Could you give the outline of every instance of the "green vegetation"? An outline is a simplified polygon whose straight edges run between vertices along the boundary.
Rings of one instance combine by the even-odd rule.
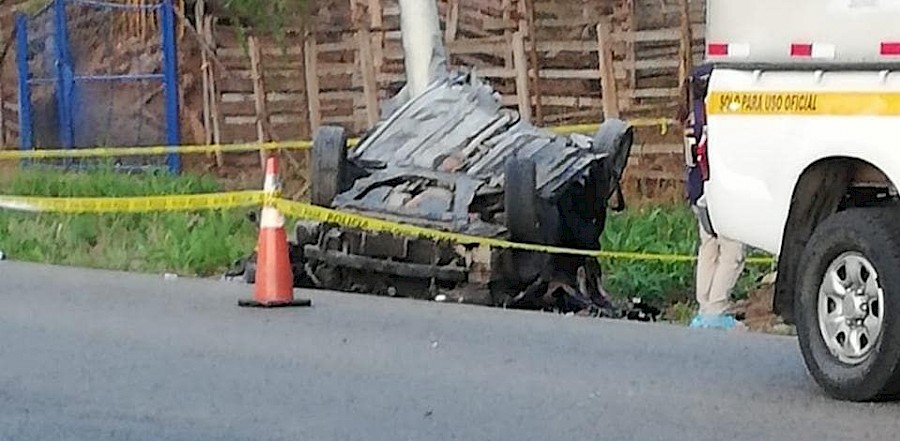
[[[603,250],[696,256],[698,241],[698,224],[694,215],[686,205],[671,206],[651,206],[631,208],[622,213],[610,215],[602,242]],[[693,262],[669,262],[603,259],[604,285],[613,296],[620,298],[639,296],[647,301],[660,303],[669,302],[690,302],[693,298],[693,288],[695,266]],[[735,296],[744,297],[754,286],[768,267],[758,265],[747,265],[744,275],[736,288]]]
[[[19,260],[100,268],[146,272],[173,272],[181,274],[207,276],[220,272],[236,259],[253,249],[256,229],[244,218],[245,210],[206,211],[195,213],[153,213],[145,214],[75,215],[23,213],[0,210],[0,249],[12,258]],[[176,177],[164,175],[127,175],[106,171],[87,174],[27,171],[0,180],[0,193],[33,196],[71,197],[78,196],[119,197],[149,195],[206,193],[219,191],[219,185],[211,178],[186,176]]]
[[[267,31],[279,36],[288,25],[304,21],[307,16],[307,0],[224,0],[222,5],[226,15],[247,26]]]
[[[0,210],[0,249],[13,259],[49,263],[133,271],[208,276],[219,274],[235,260],[247,254],[253,249],[256,236],[255,227],[245,220],[246,209],[186,213],[161,213],[118,215],[70,215],[23,213]],[[63,197],[119,197],[149,195],[206,193],[220,191],[220,186],[213,177],[183,176],[174,177],[164,173],[129,175],[108,171],[81,173],[30,170],[2,174],[0,178],[0,194]],[[610,215],[603,241],[604,250],[694,255],[697,244],[697,223],[690,211],[684,206],[649,206],[632,208],[623,213]],[[630,261],[603,259],[604,279],[607,290],[618,298],[641,296],[647,301],[665,305],[677,302],[689,302],[692,297],[693,262]],[[737,293],[742,296],[753,286],[765,267],[749,265]]]

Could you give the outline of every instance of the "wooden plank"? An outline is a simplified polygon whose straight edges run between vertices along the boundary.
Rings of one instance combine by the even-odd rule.
[[[315,32],[313,31],[306,34],[304,57],[305,59],[305,74],[306,88],[308,95],[308,101],[309,121],[311,133],[315,134],[321,123],[320,100],[320,90],[317,61],[318,55],[318,47],[316,40]]]
[[[294,57],[302,55],[302,49],[285,42],[283,46],[281,45],[276,46],[260,45],[260,55],[263,57]],[[218,48],[216,51],[217,56],[222,60],[245,59],[249,56],[245,49],[241,47],[224,46]]]
[[[358,43],[359,45],[358,60],[363,81],[363,91],[365,103],[367,122],[370,127],[375,125],[379,119],[378,89],[375,69],[372,62],[371,34],[365,25],[358,32]]]
[[[533,100],[535,108],[535,114],[536,124],[540,126],[544,126],[543,107],[541,97],[542,93],[540,72],[541,66],[536,47],[538,43],[535,24],[535,13],[534,0],[519,0],[521,6],[526,17],[526,19],[523,24],[527,31],[529,45],[530,49],[528,51],[530,68],[529,72],[531,91],[533,95]]]
[[[560,107],[583,108],[587,107],[600,108],[602,107],[602,99],[593,97],[567,96],[555,96],[543,95],[541,99],[545,107]],[[502,105],[509,106],[518,104],[517,97],[511,96],[505,96],[501,98]]]
[[[636,60],[633,64],[627,63],[620,63],[625,69],[644,70],[674,69],[679,66],[678,60],[673,59],[669,60],[661,59],[652,60],[654,59],[645,60]]]
[[[374,32],[372,48],[374,69],[376,71],[380,70],[384,63],[384,56],[383,51],[385,43],[385,32],[382,30],[384,26],[384,9],[382,4],[382,0],[370,0],[369,6],[370,20],[370,28],[379,30]]]
[[[572,79],[595,80],[601,76],[601,71],[598,69],[542,69],[540,72],[540,77],[544,79]]]
[[[248,124],[235,124],[231,123],[223,125],[223,139],[229,143],[244,143],[255,142],[256,136],[256,125],[252,122]],[[270,127],[273,133],[280,139],[297,139],[303,136],[300,123],[295,122],[288,123],[273,123]]]
[[[322,92],[320,94],[320,101],[322,102],[347,100],[351,101],[358,101],[361,97],[361,93],[356,91],[344,90],[338,90],[340,91]]]
[[[449,53],[453,55],[472,54],[495,54],[499,56],[506,56],[510,51],[510,42],[504,37],[488,37],[479,39],[462,39],[448,42],[446,46]]]
[[[446,21],[445,40],[445,44],[456,40],[459,29],[459,11],[460,7],[459,0],[449,0],[448,13]]]
[[[486,78],[503,79],[507,79],[516,78],[517,73],[515,69],[499,68],[481,68],[479,69],[475,69],[475,74],[481,77]]]
[[[262,68],[260,64],[261,60],[258,43],[256,37],[251,36],[248,42],[251,61],[251,67],[253,80],[254,98],[254,106],[256,114],[257,141],[261,143],[267,142],[270,138],[271,133],[268,129],[269,119]],[[265,168],[268,155],[266,151],[260,150],[260,164],[261,168]]]
[[[4,79],[1,70],[0,73],[0,149],[6,148],[7,142],[7,126],[6,119],[7,117],[5,109],[4,95],[4,86],[3,88]]]
[[[202,104],[204,135],[204,143],[208,145],[212,143],[211,117],[211,106],[210,102],[211,98],[210,89],[210,66],[207,52],[201,51],[201,62],[200,68],[202,79],[202,93],[203,97]],[[195,5],[195,15],[197,31],[205,41],[205,29],[206,24],[205,13],[205,4],[204,0],[198,0]]]
[[[268,115],[289,114],[295,114],[302,115],[305,113],[303,108],[304,104],[303,101],[298,100],[296,101],[278,101],[272,102],[270,101],[266,103],[266,108]],[[220,108],[221,112],[229,117],[240,116],[254,117],[256,113],[255,107],[249,102],[222,102]]]
[[[211,141],[216,145],[220,145],[222,141],[221,136],[221,114],[219,110],[219,99],[215,70],[211,65],[208,72],[210,88],[209,92],[211,120],[212,126],[212,137]],[[213,20],[212,15],[205,17],[205,32],[204,37],[208,44],[215,45],[212,32]],[[224,154],[218,151],[216,154],[217,165],[224,166]]]
[[[531,122],[531,95],[529,91],[529,80],[527,60],[525,52],[523,32],[519,31],[513,35],[513,50],[516,79],[516,93],[518,100],[518,109],[523,120],[527,122]]]
[[[218,124],[218,107],[215,103],[218,99],[215,87],[215,74],[206,51],[201,51],[201,66],[203,102],[203,119],[204,141],[207,145],[215,143],[220,134]],[[197,32],[202,40],[211,48],[215,49],[215,43],[212,38],[212,29],[213,17],[205,15],[205,4],[204,0],[199,0],[195,6],[195,18],[197,25]],[[215,151],[214,156],[218,167],[224,166],[224,153]]]
[[[635,153],[639,155],[670,154],[683,154],[684,146],[676,143],[655,143],[653,144],[639,144],[634,146]]]
[[[513,11],[512,10],[512,0],[502,0],[501,7],[502,15],[502,19],[507,22],[512,20]],[[509,50],[504,53],[504,66],[508,69],[514,69],[514,57],[513,50]],[[512,48],[512,44],[514,25],[513,27],[504,29],[503,34],[503,41],[507,42],[508,47]]]
[[[598,49],[595,41],[583,41],[580,40],[576,41],[538,41],[537,48],[538,52],[547,53],[547,52],[554,53],[566,52],[587,53],[596,52]]]
[[[680,30],[681,36],[679,48],[679,59],[678,84],[681,85],[685,84],[687,78],[692,69],[692,43],[693,39],[690,21],[690,6],[688,0],[679,0],[681,8],[680,21]]]
[[[632,31],[636,31],[638,26],[637,21],[635,0],[626,0],[621,4],[623,17],[621,26],[624,33],[631,35]],[[633,41],[629,41],[624,44],[625,55],[624,60],[627,63],[634,63],[637,58],[636,49],[636,45]],[[637,77],[636,70],[632,68],[627,70],[626,77],[627,88],[634,89],[637,85]],[[630,106],[630,102],[626,107]]]
[[[266,99],[269,103],[286,102],[298,102],[303,101],[305,93],[299,92],[282,92],[269,90],[266,94]],[[243,103],[248,104],[253,102],[255,96],[251,93],[242,93],[226,92],[221,95],[222,103]]]
[[[618,95],[613,62],[612,43],[610,33],[610,24],[608,20],[604,20],[596,26],[599,50],[599,64],[601,73],[600,77],[603,101],[603,115],[605,119],[619,117],[619,110]]]
[[[630,94],[632,98],[671,98],[679,96],[680,92],[679,88],[648,88],[646,89],[641,89],[633,90]]]
[[[350,52],[356,50],[356,42],[352,39],[348,39],[346,40],[342,40],[338,42],[322,43],[318,43],[317,48],[319,53],[322,54],[332,52]]]
[[[353,63],[323,63],[317,62],[317,69],[316,71],[319,76],[339,75],[352,74],[358,71]]]
[[[253,93],[253,83],[251,79],[218,78],[217,82],[219,85],[218,89],[223,93]],[[267,79],[267,86],[270,90],[287,93],[296,93],[304,91],[303,80],[299,78],[293,79],[276,78],[274,79]]]
[[[555,18],[542,19],[536,20],[535,24],[539,29],[558,28],[568,28],[590,26],[595,26],[597,22],[596,18],[586,17],[574,17],[570,19],[566,18],[565,19]]]
[[[514,30],[518,23],[514,20],[506,18],[488,17],[483,20],[482,25],[482,29],[486,31],[499,31]]]

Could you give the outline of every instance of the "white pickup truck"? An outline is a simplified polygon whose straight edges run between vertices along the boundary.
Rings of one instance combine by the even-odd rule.
[[[801,351],[811,375],[829,394],[840,399],[863,401],[900,397],[900,205],[896,185],[900,180],[900,0],[707,0],[707,64],[712,66],[705,98],[707,140],[704,223],[715,233],[770,252],[779,257],[774,310],[797,327]]]

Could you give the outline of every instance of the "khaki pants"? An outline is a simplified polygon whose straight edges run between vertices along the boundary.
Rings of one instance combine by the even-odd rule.
[[[709,315],[726,313],[730,306],[730,294],[743,270],[745,262],[743,244],[723,238],[710,236],[701,226],[696,278],[696,298],[700,307],[700,314]]]

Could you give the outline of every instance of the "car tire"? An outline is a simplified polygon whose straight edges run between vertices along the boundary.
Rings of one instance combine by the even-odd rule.
[[[536,164],[531,158],[511,158],[506,162],[505,173],[504,202],[506,215],[506,222],[511,240],[519,242],[529,242],[534,243],[539,242],[541,238],[538,205],[536,178]]]
[[[602,195],[605,199],[610,199],[617,189],[631,154],[634,141],[634,128],[620,119],[611,118],[604,121],[599,127],[593,138],[593,150],[598,153],[607,154],[603,164],[608,174],[609,183],[605,186],[606,194]]]
[[[313,143],[310,179],[310,200],[313,205],[325,207],[330,207],[334,198],[343,190],[342,186],[346,172],[346,163],[348,142],[346,132],[342,127],[332,126],[323,126],[316,132]]]
[[[900,391],[900,278],[900,209],[892,207],[852,209],[832,215],[819,225],[808,242],[801,257],[795,298],[798,338],[805,363],[815,381],[833,398],[851,401],[893,400]]]

